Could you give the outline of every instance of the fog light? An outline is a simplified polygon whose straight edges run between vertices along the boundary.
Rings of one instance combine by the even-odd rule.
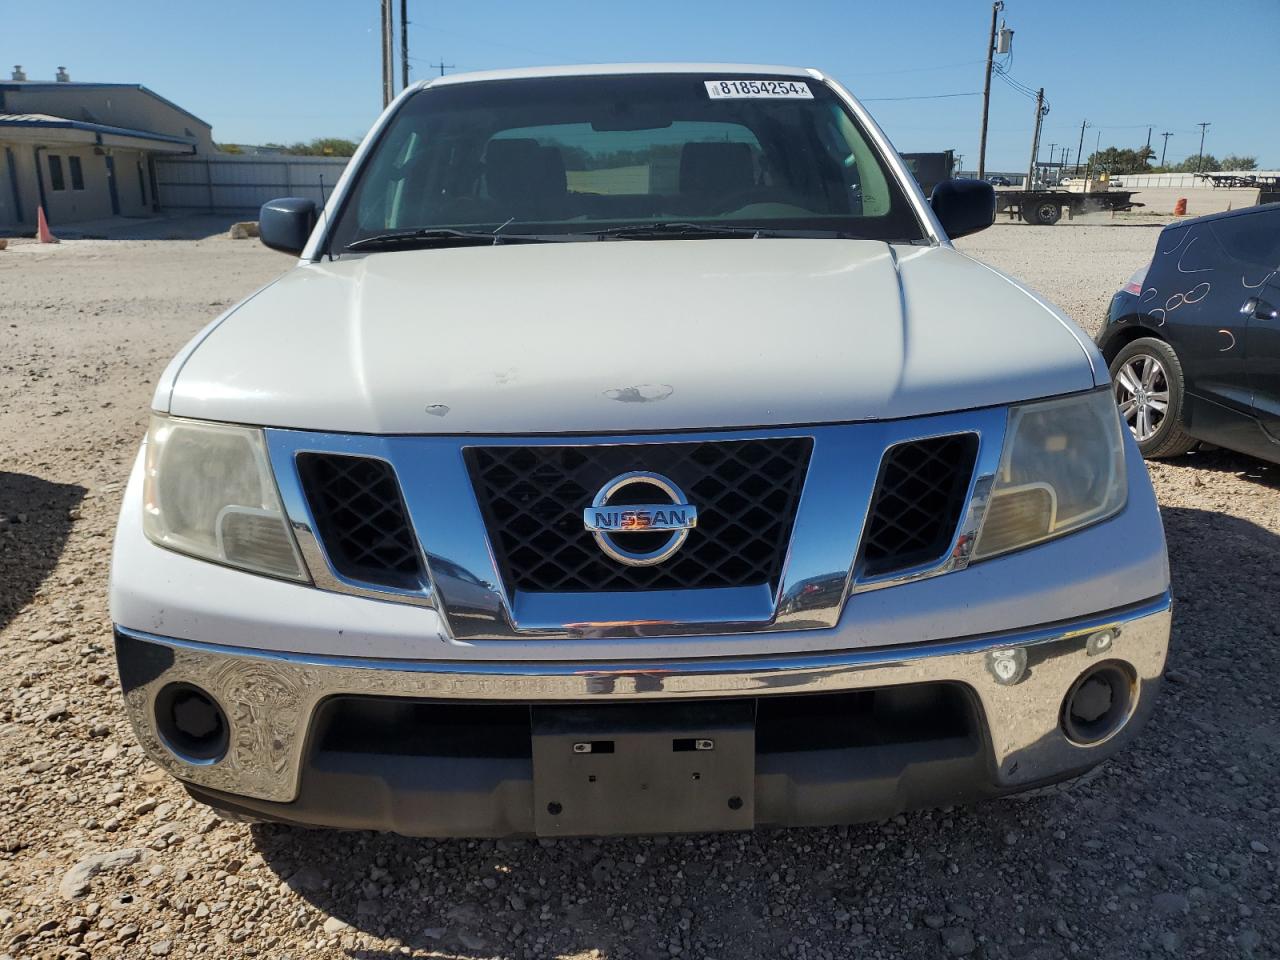
[[[1131,717],[1135,699],[1136,685],[1132,674],[1126,666],[1115,660],[1096,665],[1080,675],[1069,690],[1063,702],[1061,723],[1065,735],[1076,744],[1087,745],[1102,742],[1117,733]]]
[[[225,755],[229,742],[229,727],[224,711],[212,696],[200,688],[188,683],[172,683],[162,689],[155,699],[155,716],[157,729],[166,746],[182,760],[193,763],[210,763],[218,761]]]

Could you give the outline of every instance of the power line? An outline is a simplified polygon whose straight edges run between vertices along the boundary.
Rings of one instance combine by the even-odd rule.
[[[956,68],[963,66],[969,66],[975,63],[984,63],[984,58],[970,60],[946,64],[879,71],[838,71],[841,76],[880,76],[933,71]]]
[[[875,102],[898,101],[921,100],[941,99],[974,96],[982,96],[982,92],[977,92],[950,93],[942,94],[910,96],[890,97],[879,97],[873,98],[859,97],[859,102]]]
[[[1012,77],[1007,67],[997,63],[993,68],[996,75],[1004,82],[1016,91],[1032,99],[1036,99],[1036,90],[1021,82]]]

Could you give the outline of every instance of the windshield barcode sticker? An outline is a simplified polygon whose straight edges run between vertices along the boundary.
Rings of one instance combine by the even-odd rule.
[[[806,81],[768,80],[711,80],[704,83],[709,97],[713,99],[748,98],[783,98],[814,99]]]

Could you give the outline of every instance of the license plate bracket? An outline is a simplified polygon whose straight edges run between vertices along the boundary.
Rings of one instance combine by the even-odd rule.
[[[748,701],[723,704],[634,704],[532,708],[532,740],[535,832],[541,837],[676,833],[751,829],[754,825],[754,704]]]

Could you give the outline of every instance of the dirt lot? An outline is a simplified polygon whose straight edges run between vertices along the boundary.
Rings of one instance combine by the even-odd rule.
[[[1280,469],[1224,452],[1196,455],[1152,468],[1168,532],[1176,597],[1175,636],[1163,699],[1144,740],[1070,795],[916,814],[856,828],[593,842],[440,842],[223,824],[141,757],[119,706],[105,596],[109,545],[125,473],[142,431],[152,386],[171,353],[219,311],[289,265],[254,242],[218,238],[196,242],[82,241],[51,249],[15,243],[0,258],[0,705],[0,957],[554,957],[895,957],[1128,958],[1144,956],[1266,957],[1280,955],[1280,721],[1276,653],[1280,640]],[[1003,224],[961,245],[1031,283],[1093,331],[1113,291],[1150,252],[1157,232],[1149,227],[1077,224],[1045,229]],[[110,851],[82,896],[72,865]]]

